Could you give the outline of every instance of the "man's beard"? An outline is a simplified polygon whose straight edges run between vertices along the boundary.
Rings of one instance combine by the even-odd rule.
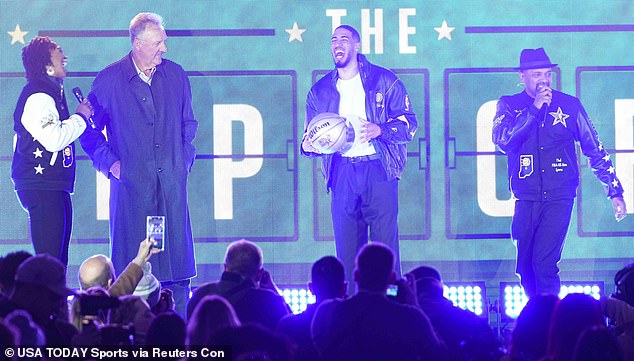
[[[340,60],[339,61],[333,58],[334,63],[336,68],[344,68],[349,64],[351,60],[351,56],[347,55],[348,56],[345,56]]]

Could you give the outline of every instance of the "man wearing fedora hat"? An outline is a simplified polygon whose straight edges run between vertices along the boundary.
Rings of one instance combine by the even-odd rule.
[[[552,69],[558,65],[552,63],[543,48],[522,50],[520,58],[519,76],[525,87],[523,92],[513,95],[500,97],[493,126],[493,141],[508,157],[508,169],[509,187],[516,201],[511,230],[511,235],[518,251],[516,270],[526,293],[529,297],[543,293],[556,295],[560,292],[559,264],[579,181],[579,170],[576,153],[575,142],[579,142],[583,154],[587,157],[595,175],[605,188],[607,197],[611,199],[616,219],[620,221],[626,214],[626,206],[622,196],[623,188],[616,175],[614,166],[598,137],[594,127],[579,99],[552,89]]]

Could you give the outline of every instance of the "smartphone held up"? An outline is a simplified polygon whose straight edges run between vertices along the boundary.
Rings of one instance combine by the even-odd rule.
[[[147,238],[155,241],[156,242],[152,247],[157,248],[163,251],[165,246],[164,238],[165,228],[165,216],[147,216],[146,230]]]

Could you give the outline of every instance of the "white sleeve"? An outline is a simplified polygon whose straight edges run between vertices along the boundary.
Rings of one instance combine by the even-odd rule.
[[[82,117],[76,114],[71,115],[68,119],[60,121],[54,99],[46,93],[36,93],[29,96],[25,104],[23,113],[21,118],[21,122],[27,131],[50,152],[60,151],[77,139],[83,133],[86,128],[86,124]]]

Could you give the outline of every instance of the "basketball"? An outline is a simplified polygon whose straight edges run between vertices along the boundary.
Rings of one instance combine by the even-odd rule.
[[[335,113],[320,113],[313,118],[310,122],[307,131],[308,142],[322,154],[332,154],[339,151],[344,152],[351,147],[354,140],[354,131],[352,127],[347,126],[345,118]]]

